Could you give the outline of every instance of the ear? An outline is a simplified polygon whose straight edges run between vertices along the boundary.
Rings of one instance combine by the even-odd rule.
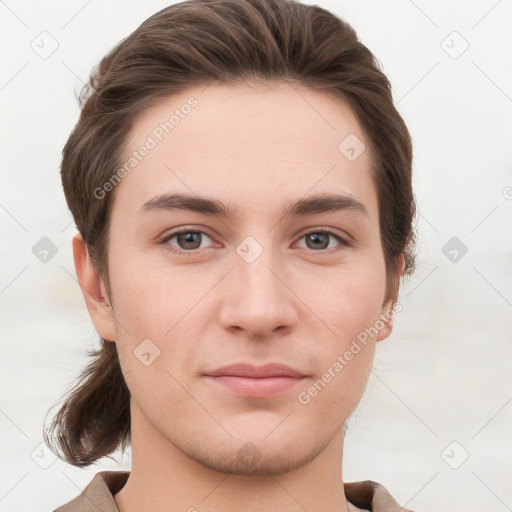
[[[115,341],[116,337],[115,332],[115,323],[112,308],[103,281],[92,264],[88,250],[84,241],[80,233],[76,233],[73,238],[73,250],[74,262],[78,281],[82,290],[91,319],[98,334],[106,340]]]
[[[391,334],[393,327],[393,321],[396,314],[396,310],[393,307],[398,295],[399,284],[405,265],[405,258],[402,252],[396,259],[396,274],[393,289],[397,291],[387,302],[382,305],[380,318],[384,323],[384,327],[377,333],[376,341],[380,341],[386,338]]]

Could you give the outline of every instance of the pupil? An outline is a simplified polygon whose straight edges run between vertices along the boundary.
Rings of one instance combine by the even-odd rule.
[[[308,237],[308,241],[312,241],[313,243],[313,248],[318,248],[320,245],[323,248],[327,247],[328,243],[326,246],[325,242],[327,238],[327,234],[317,233],[313,234]],[[324,243],[322,244],[321,238],[324,237]],[[320,244],[318,243],[316,242],[320,242]]]
[[[184,248],[190,249],[194,249],[198,247],[199,247],[200,243],[198,244],[199,237],[199,233],[194,233],[191,232],[180,235],[180,237],[186,246]],[[197,244],[195,246],[191,247],[187,244],[195,244],[193,243]]]

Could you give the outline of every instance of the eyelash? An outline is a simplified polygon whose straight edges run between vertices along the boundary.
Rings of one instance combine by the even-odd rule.
[[[198,233],[206,236],[211,239],[213,238],[205,232],[200,230],[188,229],[181,229],[167,235],[158,242],[165,246],[166,250],[174,254],[180,255],[191,256],[197,255],[200,249],[195,249],[187,251],[178,249],[170,245],[169,241],[181,234],[188,233]],[[332,230],[323,228],[319,228],[305,233],[298,239],[301,240],[308,235],[315,234],[324,234],[329,235],[336,239],[339,243],[338,247],[327,249],[322,249],[318,250],[308,249],[310,253],[324,253],[331,254],[332,252],[336,252],[345,248],[352,247],[352,243],[343,238]]]

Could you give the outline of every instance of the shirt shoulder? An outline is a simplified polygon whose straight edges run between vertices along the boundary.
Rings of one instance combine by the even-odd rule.
[[[346,497],[349,502],[363,510],[368,510],[372,512],[413,512],[412,510],[401,507],[394,499],[384,486],[373,481],[368,480],[359,482],[344,482],[344,488]]]
[[[96,474],[92,480],[82,492],[80,495],[67,503],[54,510],[54,512],[120,512],[114,500],[114,495],[124,486],[131,471],[103,471]]]

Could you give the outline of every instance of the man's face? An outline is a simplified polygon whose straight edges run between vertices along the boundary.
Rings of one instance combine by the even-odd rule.
[[[212,86],[191,89],[143,112],[133,127],[121,166],[137,153],[116,189],[109,236],[108,263],[115,327],[99,334],[116,342],[123,372],[132,398],[132,439],[150,439],[164,450],[179,450],[210,468],[235,473],[279,473],[300,466],[322,452],[337,436],[362,395],[373,357],[375,342],[389,334],[387,327],[362,342],[364,330],[374,325],[391,304],[383,305],[385,293],[385,266],[380,237],[376,190],[370,174],[371,157],[369,147],[354,159],[366,137],[349,107],[340,100],[306,89],[287,86]],[[246,364],[258,368],[272,362],[294,369],[301,378],[278,376],[263,378],[235,376],[237,370],[222,370],[226,365]],[[233,216],[183,209],[162,198],[175,193],[221,202]],[[329,194],[349,198],[337,209],[296,209],[283,217],[284,210],[295,202]],[[183,107],[191,96],[197,101],[192,108]],[[180,114],[166,125],[176,108]]]

